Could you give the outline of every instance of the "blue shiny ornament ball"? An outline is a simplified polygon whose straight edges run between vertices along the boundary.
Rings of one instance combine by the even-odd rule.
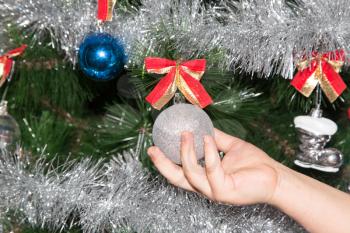
[[[89,77],[95,80],[99,80],[103,81],[110,80],[118,76],[123,70],[126,63],[126,58],[125,51],[123,45],[120,40],[106,33],[93,33],[86,36],[84,40],[81,44],[79,48],[79,65],[84,74]]]

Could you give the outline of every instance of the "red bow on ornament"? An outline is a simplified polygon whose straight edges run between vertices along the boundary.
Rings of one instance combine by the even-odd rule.
[[[14,63],[14,62],[13,58],[22,54],[27,47],[27,45],[23,45],[20,47],[10,51],[2,56],[0,56],[0,87],[4,84],[6,80],[10,78]]]
[[[175,94],[178,88],[181,91],[188,101],[203,108],[211,104],[213,101],[200,82],[205,70],[206,64],[206,60],[202,59],[187,61],[179,63],[171,60],[160,58],[150,57],[145,59],[146,70],[150,73],[163,74],[168,74],[161,79],[161,80],[150,94],[145,99],[156,109],[160,110],[164,105],[168,103]]]
[[[320,86],[329,100],[333,102],[339,97],[346,88],[346,85],[339,74],[341,68],[344,64],[345,58],[345,54],[343,50],[339,50],[331,52],[322,54],[316,52],[312,52],[312,60],[304,60],[298,63],[298,67],[299,71],[298,72],[290,84],[293,86],[306,97],[309,97],[318,84],[320,84]]]

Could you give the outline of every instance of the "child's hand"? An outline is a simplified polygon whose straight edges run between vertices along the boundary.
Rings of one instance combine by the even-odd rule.
[[[255,146],[219,131],[215,129],[215,139],[211,137],[205,137],[205,169],[197,164],[193,143],[193,137],[189,132],[182,135],[181,153],[182,167],[175,164],[170,160],[156,147],[150,148],[148,152],[153,162],[160,172],[173,184],[188,190],[201,193],[213,200],[226,203],[237,204],[269,203],[279,208],[304,226],[308,232],[327,233],[331,232],[336,233],[350,232],[350,199],[349,195],[311,178],[296,172],[276,162]],[[225,153],[225,157],[221,160],[218,153],[218,149]]]
[[[249,204],[266,202],[268,203],[272,201],[278,180],[277,163],[256,147],[244,141],[225,134],[219,130],[215,130],[215,139],[209,136],[205,136],[205,168],[201,167],[197,162],[194,149],[193,140],[193,135],[185,132],[182,136],[181,153],[182,167],[175,164],[164,155],[158,148],[154,147],[150,148],[148,152],[153,162],[163,176],[167,178],[169,182],[175,185],[188,190],[201,193],[211,199],[219,202],[235,204]],[[218,149],[226,154],[222,161],[219,156]]]

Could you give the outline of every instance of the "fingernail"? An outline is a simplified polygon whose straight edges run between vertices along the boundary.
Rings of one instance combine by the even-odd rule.
[[[151,157],[152,157],[155,151],[155,148],[154,147],[150,147],[147,151],[147,154]]]

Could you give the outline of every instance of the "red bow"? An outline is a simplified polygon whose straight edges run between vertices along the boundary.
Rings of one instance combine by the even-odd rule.
[[[290,84],[293,86],[306,97],[309,97],[319,83],[327,98],[333,103],[342,93],[346,89],[346,85],[339,74],[341,68],[344,64],[345,58],[345,54],[343,50],[338,50],[332,52],[321,54],[316,53],[318,52],[313,52],[311,60],[302,60],[298,65],[298,72]]]
[[[175,94],[178,88],[181,91],[188,101],[203,108],[204,108],[212,103],[212,99],[206,91],[200,82],[205,70],[206,64],[206,60],[202,59],[197,60],[187,61],[180,63],[170,60],[161,58],[147,57],[145,61],[146,70],[150,73],[163,74],[168,74],[161,79],[161,80],[150,94],[145,99],[156,109],[160,110],[164,105],[168,103]]]
[[[14,61],[13,58],[22,54],[26,48],[28,46],[26,45],[22,45],[21,47],[14,49],[0,57],[0,87],[4,84],[6,80],[10,78],[12,70],[13,70]]]
[[[116,3],[116,0],[98,0],[98,9],[97,16],[98,20],[105,21],[112,21],[113,13],[114,8]]]

